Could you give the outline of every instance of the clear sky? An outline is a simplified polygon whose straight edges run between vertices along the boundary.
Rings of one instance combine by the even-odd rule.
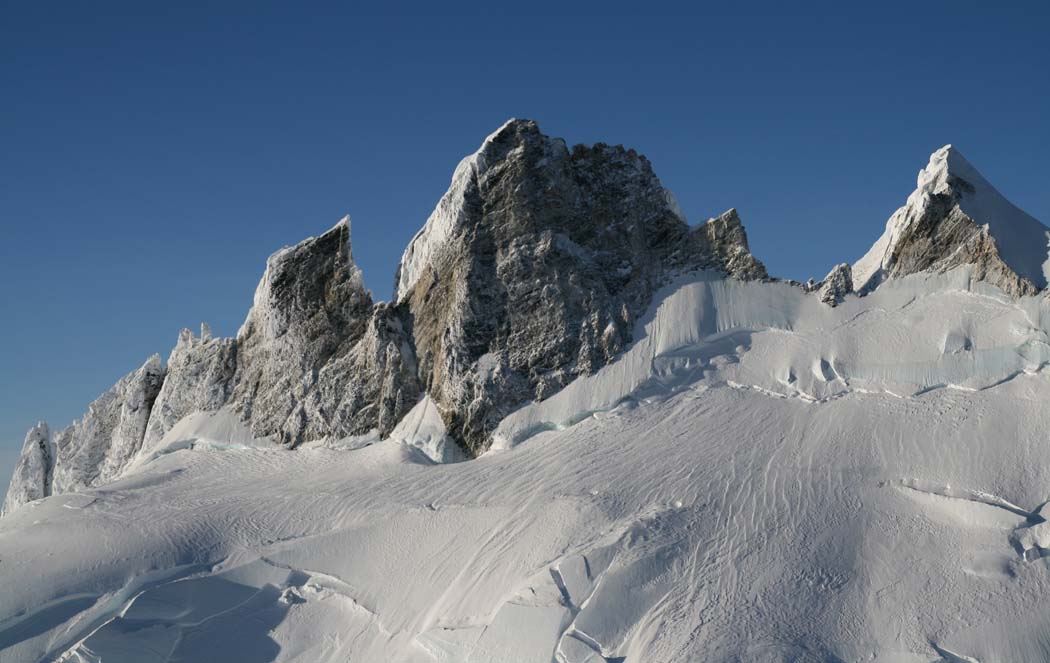
[[[1011,201],[1050,223],[1050,4],[1043,0],[990,11],[968,2],[844,3],[775,5],[678,13],[659,3],[640,3],[634,14],[603,5],[519,3],[513,12],[443,5],[438,13],[364,16],[320,4],[213,3],[0,3],[0,482],[5,486],[26,429],[39,418],[64,427],[105,389],[156,351],[166,357],[181,327],[209,322],[217,334],[233,335],[244,317],[267,255],[352,215],[354,253],[378,299],[388,298],[399,255],[445,189],[458,160],[510,116],[534,118],[545,132],[573,143],[623,143],[645,153],[692,221],[738,207],[755,251],[775,275],[804,279],[861,256],[914,186],[915,176],[935,148],[953,142]]]

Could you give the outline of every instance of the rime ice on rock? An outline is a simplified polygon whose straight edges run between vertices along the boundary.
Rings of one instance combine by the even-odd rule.
[[[121,379],[109,390],[93,402],[81,418],[54,436],[55,459],[51,492],[56,494],[93,486],[113,480],[124,470],[137,454],[141,446],[152,407],[160,391],[165,375],[165,366],[159,355],[154,355],[140,368]]]
[[[53,468],[54,452],[49,429],[46,423],[41,421],[27,433],[21,453],[0,512],[1,516],[30,501],[41,499],[51,494],[51,477]]]
[[[213,338],[209,327],[202,323],[200,337],[195,336],[190,329],[182,329],[175,347],[169,355],[165,380],[151,410],[140,452],[143,456],[153,452],[165,434],[181,419],[195,412],[216,410],[223,406],[228,399],[236,366],[237,353],[234,339],[224,338]]]
[[[231,404],[259,437],[270,436],[292,447],[306,440],[362,434],[375,428],[385,435],[418,398],[413,354],[400,313],[384,303],[373,304],[351,253],[349,217],[326,233],[279,252],[270,257],[248,318],[238,335],[237,371]]]
[[[845,295],[853,292],[853,279],[851,267],[848,263],[842,263],[834,267],[819,285],[819,294],[821,301],[831,306],[835,306],[841,303]]]
[[[867,253],[853,265],[853,286],[859,292],[869,291],[888,278],[926,271],[944,271],[964,265],[973,265],[973,281],[988,281],[1011,296],[1032,295],[1047,286],[1048,258],[1048,228],[1009,202],[970,165],[956,149],[949,145],[933,153],[926,168],[919,173],[916,189],[887,222],[885,232]]]

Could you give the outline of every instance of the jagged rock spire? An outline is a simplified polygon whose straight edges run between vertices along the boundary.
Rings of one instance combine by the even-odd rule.
[[[819,296],[822,302],[833,307],[841,303],[846,295],[853,292],[853,278],[851,266],[847,263],[842,263],[835,266],[822,281],[819,287]]]
[[[21,453],[0,511],[0,516],[7,514],[23,504],[51,495],[52,475],[54,465],[54,451],[50,431],[46,422],[40,421],[26,435]]]
[[[525,400],[546,398],[577,376],[603,366],[629,343],[634,320],[646,309],[654,291],[672,271],[713,268],[747,278],[764,278],[766,269],[750,255],[740,221],[734,211],[692,230],[644,157],[632,150],[603,144],[567,148],[563,141],[545,136],[534,121],[514,119],[486,138],[479,151],[460,162],[449,190],[405,252],[396,283],[396,302],[409,310],[421,381],[438,405],[454,437],[475,453],[486,449],[489,434],[504,415]]]
[[[232,403],[257,436],[271,436],[292,447],[309,438],[366,432],[379,416],[368,400],[383,376],[344,374],[364,359],[356,354],[357,346],[370,330],[375,334],[388,326],[371,324],[375,308],[351,253],[349,216],[344,218],[328,232],[277,252],[267,262],[266,271],[256,291],[254,305],[238,335],[238,359]],[[369,386],[359,383],[357,390],[351,385],[360,379]]]
[[[603,367],[628,344],[635,319],[646,309],[656,289],[680,272],[711,268],[742,279],[766,278],[765,267],[749,252],[746,235],[735,209],[690,229],[673,195],[661,186],[646,158],[619,145],[574,146],[543,135],[533,120],[511,120],[488,137],[477,152],[460,162],[448,192],[406,250],[396,278],[395,302],[374,304],[352,256],[349,216],[326,232],[274,253],[268,260],[248,315],[236,338],[214,338],[205,324],[199,336],[183,329],[166,365],[156,356],[93,403],[82,419],[55,436],[53,448],[42,443],[44,432],[27,445],[22,464],[28,477],[11,503],[98,484],[155,455],[176,423],[195,412],[229,409],[246,422],[255,436],[294,446],[307,440],[376,432],[386,436],[427,391],[454,439],[475,455],[487,448],[491,431],[504,415],[527,400],[546,398],[577,377]]]

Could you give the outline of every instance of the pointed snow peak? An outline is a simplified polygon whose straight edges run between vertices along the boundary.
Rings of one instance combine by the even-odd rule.
[[[925,271],[943,271],[964,265],[974,265],[973,280],[987,280],[1010,294],[1031,294],[1047,286],[1050,267],[1048,244],[1050,229],[1011,203],[990,184],[952,144],[934,151],[924,169],[919,172],[916,189],[888,221],[884,233],[865,255],[853,265],[854,288],[859,291],[869,290],[887,278]]]
[[[965,158],[958,149],[949,144],[931,154],[928,165],[919,173],[916,189],[933,194],[951,192],[960,197],[976,194],[977,189],[998,193]]]

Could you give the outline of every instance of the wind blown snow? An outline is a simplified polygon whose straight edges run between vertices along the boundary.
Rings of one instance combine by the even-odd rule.
[[[430,400],[421,401],[389,438],[348,452],[316,445],[293,452],[255,444],[223,415],[192,416],[171,429],[160,452],[115,484],[31,502],[0,521],[0,661],[227,661],[231,660],[597,663],[603,661],[1030,661],[1050,659],[1050,618],[1037,608],[1050,590],[1044,504],[1050,495],[1048,430],[1050,305],[1042,298],[1009,299],[993,288],[972,288],[965,269],[888,281],[866,298],[849,295],[834,309],[788,284],[727,281],[706,273],[683,279],[662,292],[636,330],[636,341],[619,359],[546,400],[526,406],[502,422],[494,449],[473,462],[436,464],[445,440]]]

